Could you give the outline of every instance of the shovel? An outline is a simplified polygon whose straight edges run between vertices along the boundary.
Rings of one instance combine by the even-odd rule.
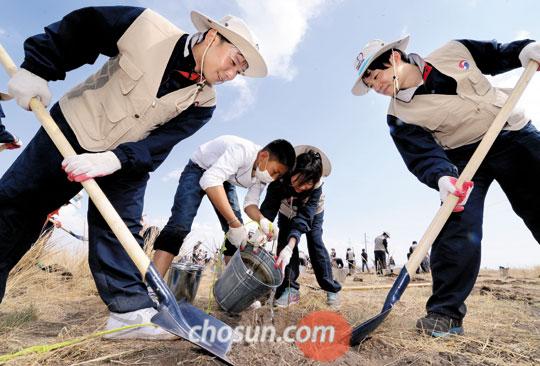
[[[189,341],[216,356],[228,364],[232,364],[226,355],[230,350],[232,342],[232,336],[225,340],[221,337],[215,337],[215,333],[233,335],[233,329],[224,323],[200,310],[188,303],[184,302],[177,303],[174,296],[153,264],[144,252],[103,192],[94,179],[92,179],[81,183],[92,201],[112,230],[125,250],[140,272],[142,276],[155,292],[159,300],[158,313],[151,319],[152,323],[156,324],[171,333]],[[31,109],[60,152],[65,157],[76,155],[76,153],[41,102],[33,97],[30,103]],[[0,61],[9,75],[12,76],[18,69],[4,48],[0,44]],[[214,327],[215,331],[201,331],[204,326]],[[216,339],[206,339],[207,334]]]
[[[458,202],[458,196],[448,195],[443,203],[406,264],[402,269],[387,296],[380,314],[355,327],[352,332],[349,345],[354,346],[359,344],[384,321],[391,311],[394,305],[400,298],[420,264],[428,252],[432,244],[439,234]],[[514,89],[475,151],[456,183],[456,187],[461,187],[464,182],[471,180],[500,132],[504,126],[508,118],[535,72],[539,66],[538,62],[530,61],[516,84]]]

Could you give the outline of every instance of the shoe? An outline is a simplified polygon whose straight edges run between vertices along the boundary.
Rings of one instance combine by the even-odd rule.
[[[291,288],[286,288],[279,298],[274,302],[274,306],[285,308],[299,303],[300,299],[300,294],[298,290]]]
[[[338,307],[340,306],[340,302],[338,293],[327,292],[327,305],[333,307]]]
[[[416,328],[418,332],[434,337],[446,337],[452,335],[464,335],[464,330],[462,325],[462,321],[457,320],[447,316],[435,313],[428,313],[425,317],[418,319],[416,324]]]
[[[113,340],[130,339],[153,340],[174,340],[179,338],[179,337],[157,326],[145,326],[143,327],[133,328],[120,331],[105,335],[104,338]],[[157,310],[153,308],[146,308],[126,313],[117,313],[111,312],[106,325],[106,330],[111,330],[130,325],[150,323],[153,316],[157,314]]]

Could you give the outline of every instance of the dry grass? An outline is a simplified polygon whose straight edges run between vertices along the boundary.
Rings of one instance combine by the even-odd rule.
[[[465,322],[466,336],[443,340],[421,337],[413,330],[416,319],[424,314],[425,302],[430,293],[430,288],[410,288],[380,328],[363,344],[329,365],[532,365],[540,363],[540,266],[532,270],[511,269],[509,277],[503,279],[497,271],[482,271],[474,291],[468,301],[469,312]],[[14,270],[8,284],[7,295],[0,308],[0,355],[38,344],[51,344],[96,332],[104,327],[108,313],[98,296],[86,263],[86,258],[75,259],[55,252],[54,247],[40,240]],[[187,342],[180,341],[164,342],[107,341],[97,338],[49,352],[20,357],[7,364],[14,365],[205,365],[220,363]],[[282,343],[268,344],[235,344],[230,357],[239,365],[315,365],[319,363],[306,359],[295,346]],[[388,290],[343,291],[340,313],[352,324],[358,324],[376,314],[380,308]],[[327,309],[324,292],[317,290],[313,274],[302,275],[302,297],[300,305],[290,309],[276,312],[275,324],[279,330],[296,323],[311,311]],[[233,317],[220,312],[209,298],[213,272],[206,270],[195,305],[210,311],[231,325],[266,324],[270,322],[268,307],[247,311],[240,316]],[[362,275],[362,285],[382,285],[392,283],[393,278],[370,275]],[[73,277],[67,277],[60,272],[47,272],[36,266],[37,261],[46,265],[57,264],[69,270]],[[346,286],[358,286],[349,277]],[[429,276],[419,276],[418,281],[429,281]]]

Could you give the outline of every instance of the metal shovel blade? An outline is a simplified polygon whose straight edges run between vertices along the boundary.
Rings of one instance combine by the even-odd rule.
[[[234,365],[227,356],[232,344],[234,331],[231,327],[192,305],[184,301],[177,303],[175,298],[152,263],[148,268],[145,278],[148,283],[158,296],[159,301],[158,312],[150,321],[171,333],[176,335],[204,349],[210,353],[216,356],[228,365]]]
[[[382,323],[391,311],[395,303],[398,301],[408,285],[410,281],[410,276],[405,266],[403,267],[388,294],[380,314],[375,316],[363,323],[355,327],[352,331],[350,342],[351,347],[359,344]]]
[[[355,327],[352,331],[350,342],[350,346],[355,346],[359,344],[363,341],[383,322],[390,312],[391,308],[375,316],[361,324]]]

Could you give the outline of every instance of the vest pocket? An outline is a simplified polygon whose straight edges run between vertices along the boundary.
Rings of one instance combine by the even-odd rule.
[[[484,76],[477,73],[471,73],[468,77],[468,79],[477,95],[483,96],[487,94],[492,87],[490,83]]]
[[[119,78],[120,88],[123,95],[127,95],[131,92],[143,75],[143,73],[127,56],[123,55],[119,58],[119,63],[120,69],[124,72],[120,72]]]
[[[105,115],[108,121],[116,124],[127,116],[127,111],[125,107],[120,105],[119,103],[105,101],[101,103]],[[104,129],[107,130],[107,128]]]

